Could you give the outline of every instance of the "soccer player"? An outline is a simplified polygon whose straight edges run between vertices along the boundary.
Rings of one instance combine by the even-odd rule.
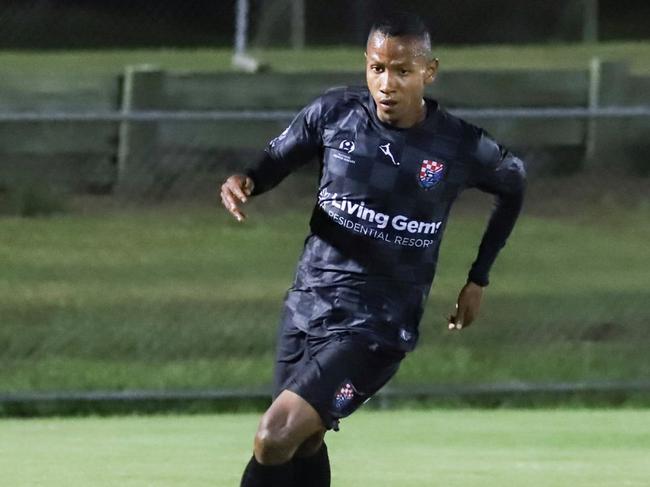
[[[483,130],[448,113],[435,100],[423,97],[425,86],[434,81],[439,63],[432,55],[429,33],[419,18],[404,13],[372,25],[365,52],[367,88],[332,89],[301,110],[286,130],[269,144],[262,158],[244,173],[230,176],[220,187],[223,205],[240,222],[246,218],[240,207],[248,198],[268,191],[299,166],[316,157],[320,160],[320,178],[317,201],[294,281],[286,296],[278,339],[273,402],[262,418],[254,442],[254,453],[243,474],[241,487],[282,486],[330,486],[330,467],[324,435],[379,390],[394,375],[406,353],[414,350],[418,337],[418,326],[435,271],[440,243],[452,203],[464,188],[477,188],[495,195],[495,206],[477,253],[448,324],[450,330],[463,330],[476,319],[490,269],[516,222],[523,200],[525,177],[522,161],[491,139]]]

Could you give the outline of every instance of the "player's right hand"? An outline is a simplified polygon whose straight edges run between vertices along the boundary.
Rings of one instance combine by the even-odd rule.
[[[246,219],[246,215],[240,210],[239,205],[247,202],[248,198],[252,193],[254,186],[253,180],[248,176],[240,174],[234,174],[227,178],[225,182],[222,184],[220,196],[224,207],[240,222]]]

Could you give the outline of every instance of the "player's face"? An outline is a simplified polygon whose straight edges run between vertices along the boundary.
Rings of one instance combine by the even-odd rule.
[[[369,90],[377,106],[377,115],[381,121],[401,128],[409,128],[423,119],[426,113],[424,105],[423,96],[425,85],[433,82],[437,71],[438,59],[431,59],[423,48],[422,41],[416,38],[404,37],[389,37],[377,32],[370,36],[366,52],[366,77]]]

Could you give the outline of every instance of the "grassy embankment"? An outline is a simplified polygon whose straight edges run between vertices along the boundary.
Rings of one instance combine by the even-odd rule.
[[[306,226],[306,212],[295,210],[255,217],[243,228],[206,209],[158,209],[83,215],[76,213],[44,219],[27,220],[4,217],[0,220],[0,391],[64,389],[189,388],[257,386],[269,383],[274,331],[283,293],[289,284]],[[522,221],[495,269],[479,324],[457,336],[448,336],[443,324],[470,264],[485,219],[471,215],[452,221],[443,248],[438,278],[423,321],[421,348],[407,360],[395,384],[643,378],[650,374],[645,353],[648,341],[648,208],[642,206],[634,211],[607,208],[583,219],[531,217]],[[150,63],[174,70],[229,70],[230,50],[194,50],[90,51],[34,53],[0,52],[0,63],[7,72],[45,78],[72,72],[81,75],[113,75],[129,64]],[[595,45],[503,46],[438,49],[443,68],[584,68],[594,54],[609,59],[629,59],[635,72],[650,73],[650,43],[608,43]],[[259,56],[278,70],[359,70],[361,49],[343,48],[303,52],[267,51]]]
[[[269,384],[275,328],[284,292],[288,286],[307,226],[308,208],[268,212],[263,198],[253,203],[250,220],[243,226],[230,221],[219,210],[193,207],[166,207],[71,214],[38,219],[1,218],[0,224],[0,391],[82,389],[257,387]],[[463,281],[484,227],[484,217],[460,210],[451,220],[442,249],[438,276],[423,320],[421,346],[405,363],[394,385],[520,381],[639,379],[648,376],[647,346],[648,342],[648,208],[642,205],[635,209],[612,209],[578,217],[551,218],[531,215],[523,219],[493,271],[493,284],[488,288],[480,322],[459,335],[448,335],[444,320]]]
[[[78,74],[114,74],[122,71],[124,66],[132,64],[151,64],[172,70],[209,71],[230,71],[232,50],[227,49],[142,49],[141,50],[59,51],[26,52],[22,51],[0,51],[0,63],[4,70],[32,75],[57,74],[74,72]],[[585,68],[594,56],[614,60],[628,60],[633,70],[642,73],[650,73],[650,42],[612,42],[595,44],[562,44],[513,46],[509,45],[458,47],[441,46],[434,51],[440,59],[442,69],[556,69]],[[363,63],[362,46],[320,49],[309,49],[303,52],[279,49],[273,49],[252,53],[269,64],[272,70],[289,72],[312,70],[330,71],[334,70],[355,71],[360,69]]]

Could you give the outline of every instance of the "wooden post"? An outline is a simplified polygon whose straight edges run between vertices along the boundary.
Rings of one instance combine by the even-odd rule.
[[[593,43],[598,42],[599,34],[599,24],[598,20],[599,14],[599,9],[598,0],[583,0],[583,42],[588,43]]]
[[[602,61],[594,58],[591,63],[590,69],[589,108],[598,108],[618,106],[624,105],[626,101],[629,72],[629,65],[625,62]],[[626,121],[619,119],[598,118],[588,120],[586,143],[586,156],[591,166],[601,166],[610,162],[618,162],[611,159],[617,156],[625,143],[622,136],[624,132]]]
[[[305,4],[304,0],[292,0],[291,9],[291,45],[294,50],[302,50],[305,46]]]
[[[117,172],[117,191],[130,193],[140,191],[149,187],[153,184],[156,161],[156,151],[158,139],[158,122],[144,122],[122,121],[119,128]],[[158,67],[146,65],[128,66],[125,71],[122,86],[120,109],[124,115],[135,111],[160,109],[163,93],[164,72]]]
[[[588,98],[588,110],[596,110],[600,104],[600,96],[601,74],[602,65],[600,58],[595,57],[590,60],[589,75]],[[593,161],[596,153],[596,142],[597,122],[594,118],[587,119],[585,142],[585,157],[587,161]]]
[[[236,9],[235,40],[235,49],[234,47],[235,56],[244,56],[247,50],[248,32],[248,11],[249,9],[248,0],[237,0]]]
[[[236,6],[235,37],[235,44],[234,53],[232,59],[232,66],[236,69],[241,70],[245,72],[254,73],[260,70],[262,66],[259,62],[248,54],[247,49],[248,42],[249,14],[249,4],[248,0],[238,0]]]

